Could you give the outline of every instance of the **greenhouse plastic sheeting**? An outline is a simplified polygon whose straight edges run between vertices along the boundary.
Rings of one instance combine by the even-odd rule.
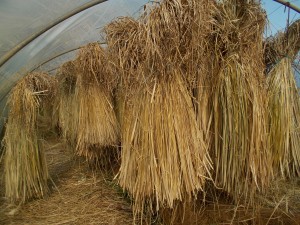
[[[1,131],[5,114],[4,111],[7,97],[11,89],[22,76],[27,72],[32,70],[42,63],[58,55],[88,43],[102,40],[101,31],[106,24],[119,17],[126,16],[138,17],[141,8],[149,1],[143,0],[109,0],[101,3],[73,16],[52,28],[37,38],[21,50],[0,68],[0,106],[1,112],[0,131]],[[51,22],[89,1],[77,0],[52,1],[46,0],[0,0],[0,57],[1,57],[20,42],[42,29]],[[70,54],[66,54],[51,61],[39,69],[45,71],[50,71],[56,68],[65,61],[73,57],[76,52],[71,52]]]

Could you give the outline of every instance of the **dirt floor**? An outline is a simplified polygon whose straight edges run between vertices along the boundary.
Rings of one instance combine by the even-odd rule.
[[[87,224],[120,225],[134,224],[131,205],[131,201],[122,191],[115,182],[112,175],[90,168],[84,160],[72,157],[72,152],[60,141],[56,138],[52,138],[45,142],[48,163],[52,181],[49,182],[52,187],[51,194],[44,199],[33,200],[21,206],[10,205],[6,203],[4,196],[3,165],[0,169],[0,224],[29,224],[27,225],[44,224],[54,225],[61,224]],[[217,205],[207,194],[205,205],[200,199],[196,205],[190,205],[186,206],[178,205],[177,210],[166,210],[158,216],[152,216],[151,223],[156,225],[165,224],[212,225],[223,224],[253,224],[283,225],[281,224],[293,225],[300,224],[300,180],[295,180],[288,183],[281,181],[275,182],[267,196],[262,197],[260,206],[253,209],[248,208],[243,205],[235,206],[224,201],[222,195],[218,196],[219,201]],[[150,222],[143,221],[143,224],[150,224]],[[139,220],[135,224],[141,224]]]

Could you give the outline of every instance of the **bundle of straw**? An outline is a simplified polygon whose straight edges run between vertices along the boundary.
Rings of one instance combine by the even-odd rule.
[[[105,27],[105,31],[109,48],[109,55],[111,60],[115,65],[115,73],[119,74],[120,79],[118,83],[118,87],[116,90],[116,111],[118,120],[122,131],[124,108],[126,99],[128,98],[129,92],[128,90],[138,90],[138,78],[139,74],[136,72],[140,66],[139,64],[145,57],[143,50],[145,43],[139,40],[145,40],[144,34],[146,33],[141,31],[145,29],[145,26],[134,19],[129,17],[124,17],[112,22],[107,26]]]
[[[156,203],[157,210],[162,206],[173,207],[175,200],[191,199],[193,195],[196,195],[198,190],[202,190],[209,165],[209,161],[206,154],[206,148],[204,143],[200,142],[200,134],[197,125],[191,98],[185,84],[180,76],[176,76],[173,81],[165,82],[157,82],[155,89],[155,94],[143,89],[136,93],[134,97],[126,100],[123,113],[121,166],[120,170],[119,179],[120,185],[127,190],[133,195],[135,202],[135,210],[139,211],[143,211],[145,202],[151,202]]]
[[[103,151],[99,151],[99,148],[105,148],[118,145],[119,139],[119,127],[113,105],[112,92],[116,85],[116,76],[110,71],[107,58],[103,49],[96,43],[91,43],[81,50],[76,61],[77,73],[78,73],[75,90],[75,95],[78,102],[78,119],[77,146],[76,144],[77,154],[82,155],[90,159],[96,158],[98,161]]]
[[[53,112],[53,119],[52,119],[54,126],[58,125],[62,134],[61,134],[65,141],[67,141],[72,147],[76,146],[77,133],[78,127],[78,106],[76,103],[75,93],[76,77],[76,73],[74,61],[70,61],[63,64],[58,71],[56,76],[59,83],[54,105],[55,105]]]
[[[197,29],[194,16],[198,14],[205,15],[205,3],[210,1],[177,1],[164,1],[159,6],[154,8],[138,21],[125,17],[106,26],[107,41],[122,79],[119,86],[120,99],[125,100],[123,104],[120,104],[122,139],[121,165],[119,175],[119,182],[121,186],[132,194],[135,202],[134,209],[135,213],[142,212],[148,201],[152,211],[152,202],[158,211],[162,207],[173,207],[176,200],[188,199],[190,201],[204,185],[205,179],[211,167],[206,145],[203,140],[198,127],[192,99],[192,88],[195,83],[196,76],[187,66],[188,53],[186,47],[191,45],[192,28]],[[208,18],[203,18],[203,25]]]
[[[106,149],[118,145],[119,137],[119,127],[114,110],[112,96],[112,92],[116,85],[116,76],[110,71],[105,51],[96,43],[91,43],[81,49],[80,53],[74,62],[70,62],[63,67],[61,71],[62,76],[59,79],[61,88],[59,99],[59,119],[63,132],[63,136],[73,144],[76,150],[77,155],[84,156],[89,160],[99,162],[100,159],[105,161]]]
[[[265,45],[265,61],[267,65],[267,77],[269,96],[269,128],[274,170],[279,173],[282,177],[287,178],[294,176],[299,175],[299,157],[300,153],[299,148],[299,112],[299,95],[292,66],[292,63],[298,53],[300,44],[299,32],[300,26],[300,20],[293,22],[284,32],[279,32],[275,37],[267,38]]]
[[[272,68],[267,77],[269,94],[269,101],[270,137],[273,160],[273,167],[284,178],[288,177],[289,178],[300,174],[300,129],[299,131],[300,123],[300,102],[298,89],[296,83],[292,66],[292,61],[289,57],[284,57]]]
[[[4,158],[5,174],[5,186],[6,190],[5,194],[8,199],[13,202],[24,202],[33,197],[42,197],[46,195],[48,191],[47,181],[48,177],[48,172],[45,160],[43,145],[41,144],[40,135],[37,118],[41,112],[43,105],[50,102],[51,92],[55,83],[53,78],[44,73],[31,73],[26,76],[13,88],[9,98],[9,113],[4,140],[5,154]]]
[[[265,166],[272,164],[267,129],[267,113],[265,105],[267,104],[264,76],[263,51],[263,31],[265,20],[265,16],[259,4],[254,1],[246,0],[241,1],[233,0],[224,0],[218,4],[219,11],[216,15],[216,28],[214,33],[216,42],[216,57],[219,63],[219,72],[213,81],[213,96],[214,152],[210,152],[215,160],[215,180],[217,185],[221,187],[236,200],[243,198],[249,200],[253,200],[253,194],[258,190],[263,190],[268,186],[269,182],[273,175],[272,167]]]
[[[292,59],[295,59],[300,49],[300,38],[299,34],[300,30],[300,20],[298,19],[290,25],[287,28],[285,32],[280,32],[278,33],[274,36],[268,37],[266,41],[265,42],[265,55],[264,55],[266,66],[267,64],[267,69],[271,69],[273,65],[278,63],[279,60],[287,56]]]

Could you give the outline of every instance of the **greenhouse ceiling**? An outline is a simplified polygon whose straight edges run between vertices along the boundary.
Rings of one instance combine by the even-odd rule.
[[[0,130],[2,129],[3,119],[8,93],[18,80],[27,72],[37,69],[49,72],[54,72],[59,65],[73,57],[79,47],[91,42],[98,41],[102,43],[101,29],[109,22],[118,17],[127,16],[137,17],[139,13],[148,0],[96,0],[92,1],[82,0],[68,0],[60,1],[38,0],[1,0],[0,4],[0,101],[1,116],[0,123]],[[272,0],[265,0],[262,4],[268,3]],[[278,7],[278,3],[272,2]],[[82,8],[87,8],[81,12]],[[28,41],[23,47],[24,42]]]
[[[4,110],[8,94],[11,89],[23,74],[37,67],[42,70],[48,71],[56,67],[74,55],[72,51],[68,54],[63,55],[40,67],[39,65],[60,54],[77,48],[90,42],[101,41],[101,29],[109,22],[118,17],[127,16],[138,16],[140,9],[149,1],[143,0],[118,0],[98,1],[76,0],[53,1],[45,0],[1,0],[0,5],[0,61],[22,42],[32,36],[59,19],[89,4],[94,6],[76,14],[53,27],[39,36],[19,51],[10,59],[0,67],[0,106],[2,113]]]

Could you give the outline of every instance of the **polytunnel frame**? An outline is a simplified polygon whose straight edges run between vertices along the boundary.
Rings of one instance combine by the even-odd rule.
[[[76,8],[64,15],[58,18],[47,25],[43,28],[27,38],[18,44],[10,50],[3,56],[0,59],[0,67],[2,66],[21,50],[33,41],[46,32],[55,26],[63,22],[73,16],[85,10],[97,5],[105,2],[109,0],[95,0],[84,4]],[[9,91],[0,97],[0,101],[1,101],[8,95],[10,91]],[[33,71],[46,62],[42,62],[38,67],[33,69],[32,71]],[[78,47],[78,48],[70,50],[69,52],[79,49],[82,46]],[[48,62],[55,58],[59,56],[59,55],[47,61]],[[62,53],[61,55],[62,55],[66,53]]]
[[[10,50],[3,56],[0,59],[0,67],[2,66],[9,60],[17,53],[26,46],[34,40],[55,26],[73,16],[85,10],[94,6],[102,3],[107,1],[109,0],[95,0],[90,2],[89,2],[80,6],[76,8],[64,15],[51,22],[51,23],[47,25],[43,28],[24,40],[18,44]]]
[[[61,56],[74,51],[82,48],[84,46],[81,46],[68,50],[46,60],[47,61],[42,62],[37,66],[33,68],[30,72],[32,72],[40,67],[44,65]],[[290,2],[291,1],[285,0],[273,0],[273,1],[283,5],[290,8],[299,13],[300,13],[300,8]],[[101,44],[106,44],[104,43],[98,43]],[[104,2],[108,0],[103,1]],[[58,68],[53,69],[54,70]],[[1,63],[0,66],[1,68]]]
[[[285,6],[290,8],[299,13],[300,13],[300,8],[293,4],[289,1],[285,0],[272,0],[283,5],[285,5]]]
[[[3,56],[0,59],[0,67],[2,66],[9,60],[17,53],[31,42],[55,26],[69,18],[85,10],[94,6],[102,3],[107,1],[109,0],[94,0],[80,6],[74,9],[68,13],[58,18],[54,21],[47,25],[42,29],[24,40],[22,42],[18,44],[10,50]],[[294,10],[299,13],[300,13],[300,8],[293,4],[289,1],[285,0],[273,0],[273,1],[286,6]]]

